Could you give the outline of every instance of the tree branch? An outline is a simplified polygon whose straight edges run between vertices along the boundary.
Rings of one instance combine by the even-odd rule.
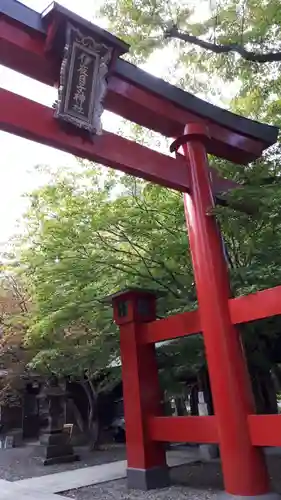
[[[147,261],[156,264],[159,268],[163,267],[165,271],[169,274],[175,282],[177,288],[182,288],[182,283],[178,281],[175,275],[163,261],[153,259],[150,255],[147,257],[143,256],[140,252],[147,251],[135,242],[133,243],[131,239],[127,236],[126,232],[122,230],[121,226],[119,224],[119,228],[115,225],[114,227],[119,230],[122,236],[136,253],[140,259],[144,264],[148,272],[154,280],[154,278],[148,268]],[[102,238],[99,232],[97,232],[98,235],[105,245],[117,252],[118,252],[132,256],[134,255],[126,251],[118,249],[115,247],[107,243]],[[116,235],[114,232],[107,230],[109,233]],[[180,275],[184,276],[183,272],[177,274]]]
[[[198,37],[185,32],[180,31],[176,25],[173,25],[172,27],[164,32],[164,38],[176,38],[183,41],[213,52],[217,54],[227,54],[231,52],[235,52],[239,54],[244,59],[248,61],[260,63],[272,62],[277,61],[281,61],[281,52],[277,52],[259,53],[247,50],[242,46],[238,44],[218,44],[203,40]]]

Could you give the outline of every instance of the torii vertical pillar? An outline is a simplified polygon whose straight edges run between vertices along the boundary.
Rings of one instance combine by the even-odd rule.
[[[114,319],[120,330],[120,343],[122,366],[122,373],[125,419],[127,458],[127,478],[128,488],[146,490],[168,486],[169,482],[169,473],[166,463],[166,455],[163,443],[155,442],[151,440],[147,432],[147,421],[150,416],[162,416],[161,396],[155,348],[154,344],[144,344],[140,343],[141,327],[142,323],[156,320],[156,298],[153,292],[137,289],[120,292],[111,297],[114,313]]]
[[[247,419],[248,415],[254,413],[254,406],[248,373],[239,334],[232,324],[228,305],[229,293],[229,280],[220,237],[215,218],[212,212],[214,205],[208,172],[208,162],[205,145],[208,140],[208,129],[200,124],[191,124],[186,126],[184,136],[180,139],[190,172],[191,194],[184,195],[186,217],[199,306],[200,318],[204,339],[218,431],[224,481],[226,493],[230,495],[254,497],[264,495],[268,496],[270,490],[268,474],[262,449],[252,446]]]

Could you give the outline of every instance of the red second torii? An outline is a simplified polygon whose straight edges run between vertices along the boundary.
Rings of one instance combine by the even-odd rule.
[[[229,298],[229,280],[215,218],[209,213],[215,202],[225,202],[223,192],[235,187],[234,183],[213,175],[211,181],[207,153],[213,154],[240,164],[245,164],[258,158],[266,148],[276,142],[278,130],[235,115],[211,105],[150,75],[119,58],[129,47],[110,34],[54,3],[41,16],[14,0],[2,0],[0,6],[0,63],[48,85],[58,85],[60,89],[55,112],[51,109],[2,89],[0,93],[0,129],[49,145],[183,192],[187,224],[199,305],[198,311],[178,315],[156,321],[156,297],[151,291],[130,290],[112,296],[115,322],[120,326],[120,334],[126,425],[128,465],[128,483],[130,487],[146,489],[169,484],[163,441],[218,443],[220,447],[225,487],[227,495],[267,498],[270,494],[269,478],[261,446],[281,446],[281,417],[274,415],[255,415],[251,390],[239,334],[234,328],[237,324],[281,313],[281,287],[238,298]],[[216,416],[202,417],[163,417],[154,342],[192,334],[203,332]],[[173,149],[183,146],[184,156],[169,157],[113,134],[105,132],[98,136],[102,106],[128,119],[170,137],[178,137]]]

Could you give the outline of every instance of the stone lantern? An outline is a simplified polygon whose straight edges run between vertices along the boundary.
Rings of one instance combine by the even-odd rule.
[[[64,405],[66,397],[66,392],[60,387],[56,377],[52,376],[47,385],[43,389],[38,397],[46,399],[48,407],[48,425],[40,439],[41,449],[41,453],[44,465],[50,465],[60,463],[64,463],[79,460],[79,457],[74,453],[72,445],[70,444],[68,434],[64,432]]]

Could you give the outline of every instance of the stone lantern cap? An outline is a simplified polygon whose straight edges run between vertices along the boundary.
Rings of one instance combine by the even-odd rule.
[[[129,288],[121,290],[120,290],[101,299],[102,302],[106,304],[111,304],[113,300],[114,300],[120,297],[131,296],[137,296],[135,295],[142,296],[152,296],[156,298],[157,299],[165,296],[166,292],[159,290],[148,289],[137,287],[131,287],[133,288]]]
[[[60,398],[65,397],[67,396],[67,392],[60,386],[58,381],[55,377],[51,377],[48,381],[46,385],[42,388],[38,396],[38,398]]]

